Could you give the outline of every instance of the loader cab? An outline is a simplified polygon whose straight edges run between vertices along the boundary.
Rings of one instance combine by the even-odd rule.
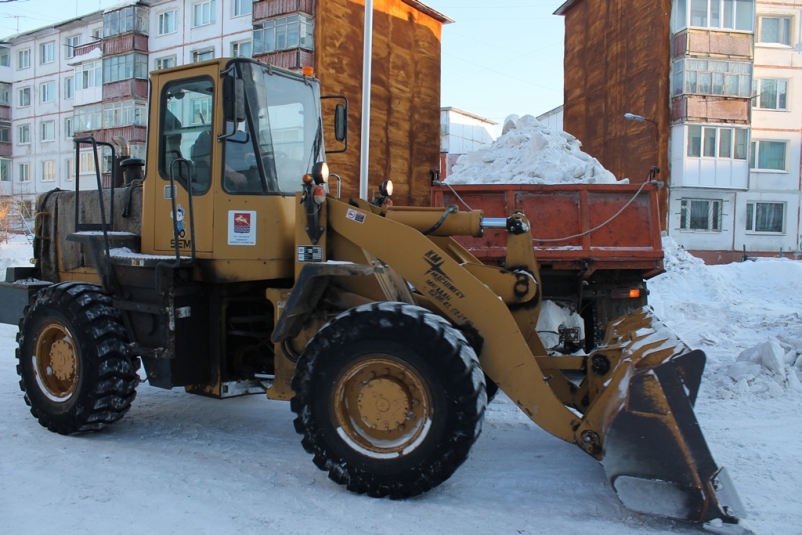
[[[189,255],[194,250],[204,278],[218,282],[284,278],[292,275],[295,214],[295,193],[302,188],[304,175],[311,172],[314,164],[325,160],[318,82],[311,78],[246,59],[221,59],[152,73],[147,169],[144,189],[142,253],[158,255],[173,255],[177,245],[182,255]]]

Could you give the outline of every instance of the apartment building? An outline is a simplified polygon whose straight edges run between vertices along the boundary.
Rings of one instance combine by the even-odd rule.
[[[494,129],[497,123],[485,118],[454,107],[441,107],[440,112],[440,176],[443,180],[450,174],[453,167],[461,155],[490,146],[494,140]]]
[[[293,70],[312,66],[326,93],[344,95],[350,100],[350,152],[331,158],[343,178],[345,195],[358,195],[359,157],[361,110],[362,41],[364,7],[349,0],[129,0],[108,9],[8,38],[0,47],[0,194],[32,199],[36,194],[55,188],[74,189],[76,155],[72,136],[94,136],[98,141],[109,142],[117,135],[130,141],[132,156],[145,158],[148,98],[148,72],[219,57],[248,57]],[[374,75],[372,81],[370,184],[378,184],[387,177],[396,179],[399,204],[423,204],[428,202],[429,169],[438,165],[440,44],[442,25],[452,21],[416,0],[376,0],[374,8]],[[97,188],[94,157],[88,147],[78,153],[80,189]],[[109,179],[110,155],[105,148],[99,163],[106,183]]]
[[[613,4],[599,0],[569,0],[555,12],[566,19],[565,128],[581,140],[585,148],[618,176],[641,181],[639,169],[657,163],[668,187],[662,198],[663,226],[680,245],[709,262],[727,262],[749,256],[792,254],[802,250],[800,155],[802,144],[802,112],[796,92],[802,91],[802,47],[799,43],[802,9],[790,3],[759,0],[635,0]],[[643,119],[635,122],[624,120],[624,114],[638,115]]]

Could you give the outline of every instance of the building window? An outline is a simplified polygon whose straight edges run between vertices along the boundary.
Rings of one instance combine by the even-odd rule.
[[[753,87],[753,106],[762,109],[787,110],[787,102],[788,82],[785,80],[778,80],[765,79],[761,80],[754,80]]]
[[[71,118],[66,118],[64,122],[64,128],[65,136],[66,138],[70,138],[74,136],[73,123],[73,119]]]
[[[676,33],[680,30],[690,27],[727,29],[734,30],[753,31],[754,21],[755,0],[673,0],[672,32]]]
[[[191,104],[191,119],[190,124],[195,125],[210,124],[211,116],[211,99],[203,97],[205,98],[192,99]]]
[[[43,103],[50,102],[54,102],[56,97],[55,82],[51,81],[40,84],[40,101]]]
[[[75,55],[75,50],[81,43],[81,35],[71,37],[67,38],[65,43],[66,51],[66,58],[73,58]]]
[[[90,173],[94,173],[96,169],[94,157],[94,153],[90,151],[85,151],[80,153],[79,160],[80,174]]]
[[[746,160],[746,154],[748,133],[748,129],[706,126],[688,126],[688,134],[687,157],[696,158],[702,157],[724,159]]]
[[[42,161],[42,181],[54,181],[56,178],[56,162],[53,160]]]
[[[109,37],[135,30],[145,34],[148,34],[148,14],[147,10],[135,6],[131,6],[112,12],[104,13],[103,18],[103,33],[104,37]]]
[[[239,57],[252,58],[252,45],[251,41],[243,41],[241,42],[237,42],[231,43],[231,57]]]
[[[40,64],[50,63],[55,61],[55,42],[51,42],[40,45]]]
[[[746,230],[757,233],[784,233],[784,223],[785,203],[749,202],[747,206]]]
[[[159,58],[155,59],[155,70],[159,70],[164,69],[171,68],[176,66],[176,56],[169,56],[171,57]]]
[[[30,67],[31,53],[31,49],[27,49],[18,51],[17,69],[24,69]]]
[[[9,49],[5,48],[0,48],[0,67],[9,67],[10,65],[10,53]]]
[[[198,3],[193,6],[193,27],[195,27],[215,23],[215,16],[216,0],[209,0],[207,1]]]
[[[103,28],[102,27],[98,27],[91,30],[91,36],[94,40],[98,40],[102,39]]]
[[[102,84],[102,61],[98,61],[80,65],[75,67],[76,90],[81,90],[96,87],[100,87]]]
[[[30,124],[25,124],[18,127],[18,144],[30,144]]]
[[[752,70],[752,63],[700,59],[687,59],[674,62],[673,73],[673,95],[690,94],[701,94],[730,96],[747,98],[752,96],[751,78]]]
[[[173,10],[158,14],[158,35],[163,35],[175,32],[177,28],[176,22],[177,22],[177,10]]]
[[[194,63],[214,59],[214,49],[206,49],[202,50],[192,51],[192,62]]]
[[[75,78],[71,76],[65,78],[64,87],[64,99],[71,99],[74,97],[75,87]]]
[[[73,159],[69,158],[65,160],[65,173],[67,181],[72,181],[74,176],[74,171],[75,173]]]
[[[759,20],[758,43],[764,43],[790,45],[791,39],[791,17],[774,17],[760,16]]]
[[[132,53],[103,59],[103,83],[107,83],[134,78],[141,79],[147,79],[148,72],[147,63],[147,55],[139,53]]]
[[[10,98],[11,90],[11,84],[5,83],[0,82],[0,105],[6,105],[11,106],[11,96]]]
[[[30,106],[31,102],[31,87],[25,87],[18,90],[18,107],[25,107]]]
[[[681,199],[681,218],[680,227],[684,230],[711,231],[721,231],[721,216],[722,200],[716,199]]]
[[[142,101],[127,100],[129,101],[124,101],[106,104],[103,105],[103,127],[107,128],[146,124],[146,103]]]
[[[314,27],[312,18],[301,15],[288,16],[254,25],[253,43],[253,50],[254,54],[260,54],[301,47],[313,51],[313,37]]]
[[[73,122],[74,133],[80,133],[92,131],[100,129],[101,127],[102,106],[99,104],[95,104],[74,109]]]
[[[750,168],[757,170],[773,170],[786,171],[786,147],[787,143],[784,141],[753,141],[751,144]]]
[[[246,15],[251,15],[252,11],[253,0],[233,0],[233,16],[236,17]]]
[[[41,124],[41,141],[47,142],[55,140],[55,121],[43,121]]]
[[[10,143],[10,139],[11,133],[10,135],[11,128],[10,123],[0,122],[0,142]]]
[[[6,182],[10,181],[10,177],[11,161],[10,159],[0,158],[0,182]]]
[[[20,163],[18,166],[18,182],[30,182],[30,163]]]

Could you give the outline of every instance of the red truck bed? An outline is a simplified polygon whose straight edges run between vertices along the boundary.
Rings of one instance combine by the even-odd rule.
[[[585,270],[584,277],[589,278],[596,270],[619,270],[638,271],[647,279],[663,272],[663,257],[656,185],[647,184],[628,207],[617,217],[601,228],[587,235],[557,242],[540,241],[578,235],[600,225],[619,211],[636,193],[641,186],[637,184],[497,185],[451,185],[471,209],[484,211],[484,217],[506,217],[519,210],[523,211],[531,222],[534,248],[542,268],[557,270]],[[482,238],[461,237],[456,239],[483,263],[498,263],[505,255],[506,231],[488,230]],[[456,205],[461,209],[467,208],[447,186],[432,186],[432,206]]]

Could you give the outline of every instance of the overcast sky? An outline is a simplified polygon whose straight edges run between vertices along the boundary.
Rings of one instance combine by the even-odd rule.
[[[442,53],[442,105],[457,107],[500,123],[510,113],[539,115],[563,103],[563,57],[564,29],[563,18],[552,14],[565,0],[422,0],[429,5],[457,22],[445,26]],[[0,4],[0,37],[45,26],[116,4],[120,0],[27,0]]]

